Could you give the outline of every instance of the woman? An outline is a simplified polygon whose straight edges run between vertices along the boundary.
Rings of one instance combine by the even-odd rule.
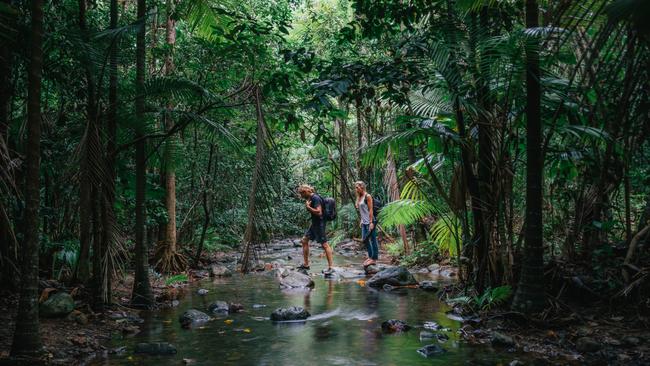
[[[355,183],[355,189],[357,197],[355,204],[355,207],[359,210],[363,242],[367,245],[368,257],[363,264],[364,267],[375,264],[378,259],[379,253],[379,248],[377,240],[376,225],[377,221],[373,213],[373,198],[366,190],[366,184],[360,180]]]

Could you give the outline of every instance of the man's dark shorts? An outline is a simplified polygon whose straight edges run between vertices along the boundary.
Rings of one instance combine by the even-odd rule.
[[[313,223],[305,233],[305,237],[306,237],[310,240],[318,242],[319,244],[323,244],[327,242],[327,239],[325,229],[325,222],[321,221],[319,224]]]

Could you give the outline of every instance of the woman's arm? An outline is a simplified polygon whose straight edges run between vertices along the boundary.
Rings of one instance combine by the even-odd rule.
[[[369,211],[370,226],[371,224],[372,226],[373,228],[374,226],[373,205],[373,200],[371,195],[369,194],[367,194],[366,198]]]

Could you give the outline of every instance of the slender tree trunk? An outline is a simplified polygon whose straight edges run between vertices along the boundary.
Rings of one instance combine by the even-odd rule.
[[[12,356],[35,356],[42,352],[41,340],[39,332],[38,284],[39,262],[39,216],[40,194],[40,173],[41,104],[40,100],[43,59],[42,45],[43,33],[43,0],[32,0],[31,5],[31,31],[30,60],[28,68],[27,131],[27,139],[25,143],[25,200],[24,231],[22,247],[22,254],[21,282],[16,323],[11,352]]]
[[[163,167],[164,173],[163,178],[165,189],[165,204],[168,217],[168,221],[165,226],[165,238],[159,247],[156,254],[157,259],[156,266],[159,271],[163,273],[173,273],[185,270],[188,261],[177,250],[176,200],[176,184],[174,166],[174,151],[176,143],[176,138],[173,134],[167,141],[165,147]],[[166,9],[167,9],[166,24],[166,42],[168,49],[164,64],[164,74],[168,76],[172,75],[174,67],[173,53],[176,37],[174,14],[174,9],[172,0],[167,0]],[[168,113],[164,115],[164,126],[166,130],[171,130],[174,125]],[[170,109],[174,106],[170,103],[167,107]]]
[[[254,247],[257,241],[257,204],[256,199],[260,184],[260,179],[262,172],[266,154],[266,141],[267,135],[262,106],[261,94],[259,86],[255,86],[255,98],[257,118],[256,156],[255,168],[252,177],[251,190],[249,191],[248,204],[248,221],[245,232],[244,239],[245,248],[241,262],[241,271],[245,273],[250,270],[250,262],[256,254]]]
[[[214,143],[210,145],[208,162],[207,169],[203,183],[202,202],[202,206],[204,213],[204,220],[200,238],[197,248],[196,254],[194,260],[194,267],[198,268],[199,263],[203,248],[205,237],[210,221],[210,216],[211,212],[209,202],[208,204],[211,187],[211,170],[213,162],[213,158],[215,147]]]
[[[362,156],[364,144],[363,114],[362,107],[363,109],[363,104],[361,96],[357,96],[355,102],[357,121],[357,172],[359,179],[367,183],[366,172],[362,164]]]
[[[131,301],[132,305],[140,307],[149,307],[154,303],[148,275],[148,252],[145,240],[145,201],[146,179],[146,141],[143,137],[144,133],[144,126],[139,126],[137,134],[136,153],[135,159],[136,163],[135,212],[135,271],[133,288]],[[145,104],[144,95],[144,89],[146,58],[145,41],[145,21],[136,36],[136,90],[135,107],[136,117],[141,124],[145,124],[144,117]],[[143,19],[146,14],[146,0],[137,0],[137,19]]]
[[[0,138],[3,142],[2,146],[7,146],[9,140],[8,135],[10,103],[13,91],[13,85],[11,76],[13,67],[13,55],[11,51],[14,43],[13,40],[14,34],[8,33],[4,37],[0,37]],[[6,25],[10,30],[16,26],[13,16]],[[11,0],[2,0],[0,2],[7,6],[11,6]]]
[[[114,209],[115,202],[116,160],[117,118],[117,102],[118,104],[117,91],[118,73],[117,66],[117,45],[112,43],[109,52],[109,101],[107,117],[106,134],[106,169],[107,179],[102,186],[104,191],[103,196],[103,205],[102,224],[103,228],[102,249],[101,255],[105,262],[106,274],[103,292],[103,299],[105,303],[110,304],[112,300],[111,286],[113,265],[110,257],[108,253],[110,248],[114,243],[116,235],[116,221]],[[117,0],[111,0],[110,7],[110,29],[116,29],[118,22],[118,5]]]
[[[543,269],[543,227],[542,215],[543,181],[542,131],[541,118],[541,94],[539,58],[539,41],[529,36],[526,49],[527,69],[526,87],[527,91],[527,106],[526,110],[527,126],[526,219],[524,258],[520,280],[513,303],[513,308],[526,313],[536,313],[542,310],[545,304]],[[538,5],[536,0],[526,0],[526,28],[533,28],[538,26]]]
[[[389,148],[388,150],[387,155],[387,162],[384,180],[385,185],[387,186],[391,201],[395,201],[400,199],[400,190],[397,178],[397,172],[395,160]],[[405,225],[399,225],[398,229],[403,243],[404,253],[409,255],[410,251],[409,243],[406,231]]]

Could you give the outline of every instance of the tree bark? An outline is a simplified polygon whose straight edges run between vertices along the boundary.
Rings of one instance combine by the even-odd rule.
[[[154,303],[148,275],[148,252],[145,240],[145,201],[146,179],[146,140],[144,136],[143,126],[138,127],[135,160],[136,164],[135,211],[135,271],[131,302],[133,306],[142,307],[149,307]],[[145,124],[144,117],[145,106],[144,93],[144,87],[146,60],[145,39],[145,28],[146,22],[143,22],[136,38],[136,88],[135,109],[136,117],[141,124]],[[137,0],[137,19],[143,19],[146,14],[146,0]]]
[[[261,178],[266,152],[266,144],[267,132],[263,113],[260,88],[256,85],[255,92],[255,98],[257,118],[256,155],[255,168],[252,177],[251,190],[249,191],[248,204],[248,221],[245,232],[244,239],[245,248],[241,263],[241,271],[245,273],[249,271],[250,267],[250,262],[256,254],[254,248],[257,241],[257,207],[256,196],[261,182]]]
[[[39,331],[38,285],[39,263],[39,217],[40,195],[40,148],[41,126],[41,104],[40,100],[43,59],[42,45],[43,35],[43,0],[32,0],[31,5],[31,31],[30,60],[28,68],[27,132],[25,159],[25,205],[23,246],[20,293],[16,323],[11,352],[12,356],[35,356],[42,352],[42,346]]]
[[[384,180],[385,185],[387,186],[391,201],[395,201],[400,199],[400,189],[397,178],[397,172],[395,160],[389,148],[388,150],[387,155],[387,162]],[[399,225],[398,228],[403,244],[404,254],[409,254],[410,250],[409,243],[406,231],[405,225]]]
[[[524,260],[522,266],[522,272],[513,303],[513,308],[525,313],[537,313],[543,310],[545,303],[543,269],[543,220],[542,215],[543,181],[542,131],[541,116],[541,94],[538,40],[529,36],[526,45],[527,76],[526,80],[527,102],[526,112],[527,126],[526,199],[526,223],[524,253]],[[538,5],[536,0],[526,0],[526,28],[533,28],[538,26]]]

